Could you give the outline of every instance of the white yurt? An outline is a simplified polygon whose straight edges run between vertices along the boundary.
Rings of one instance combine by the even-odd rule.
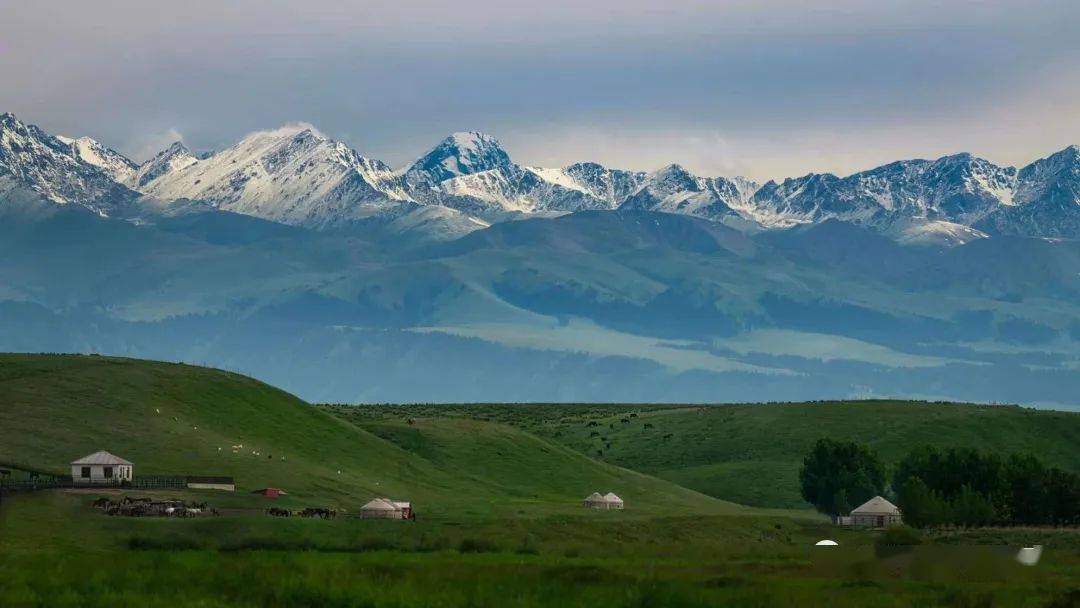
[[[624,509],[624,501],[620,497],[613,493],[609,491],[603,498],[609,504],[608,509]]]
[[[604,496],[597,492],[593,492],[583,500],[583,504],[586,508],[603,509],[607,508],[607,502],[604,497]]]
[[[881,528],[902,523],[901,513],[898,507],[881,496],[875,496],[850,512],[850,525]]]
[[[402,510],[387,498],[375,498],[361,507],[360,512],[360,517],[364,519],[402,519]]]

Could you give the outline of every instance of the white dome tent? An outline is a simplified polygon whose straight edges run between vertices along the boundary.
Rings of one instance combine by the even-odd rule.
[[[620,510],[624,508],[624,501],[618,496],[612,492],[602,495],[598,492],[594,492],[583,500],[583,506],[587,508],[606,510]]]
[[[610,493],[605,494],[603,498],[608,504],[610,509],[624,509],[624,501],[618,496],[612,492],[608,492]]]

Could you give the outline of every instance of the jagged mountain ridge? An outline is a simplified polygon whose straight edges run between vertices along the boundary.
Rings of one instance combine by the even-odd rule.
[[[57,138],[32,125],[21,123],[12,113],[0,114],[0,181],[5,182],[3,190],[20,189],[58,204],[73,204],[83,206],[98,214],[107,215],[137,199],[139,195],[116,180],[103,165],[110,166],[117,164],[118,153],[97,157],[98,150],[91,150],[97,142]],[[88,162],[83,153],[95,161]]]
[[[131,185],[136,188],[143,188],[161,176],[182,170],[200,160],[180,141],[173,143],[167,148],[136,168],[135,174],[130,180]]]
[[[363,156],[303,123],[251,134],[231,147],[199,159],[178,142],[140,165],[90,138],[56,138],[5,113],[1,129],[0,173],[54,202],[80,204],[107,216],[115,205],[144,196],[159,200],[197,199],[219,209],[316,229],[331,228],[375,217],[394,221],[424,206],[435,205],[449,210],[420,215],[456,225],[455,235],[496,222],[534,214],[551,215],[589,210],[644,210],[683,214],[719,221],[745,231],[772,230],[837,220],[868,226],[902,243],[957,244],[996,234],[1080,239],[1080,148],[1072,146],[1020,169],[999,166],[968,154],[896,162],[845,177],[824,173],[758,184],[742,178],[698,177],[677,164],[649,173],[611,169],[595,163],[579,163],[558,169],[517,165],[496,139],[478,132],[453,133],[402,171]]]
[[[622,202],[618,208],[625,210],[645,210],[684,214],[727,223],[732,217],[753,221],[753,210],[746,205],[758,185],[743,178],[702,178],[692,174],[680,165],[672,164],[646,177],[641,188]]]
[[[1080,233],[1080,147],[1073,145],[1059,152],[1030,164],[1019,171],[1013,204],[982,220],[979,227],[998,233],[1016,235],[1036,235],[1061,238],[1077,238]]]
[[[144,193],[162,199],[192,199],[209,201],[220,209],[294,225],[323,228],[370,216],[409,199],[401,190],[388,185],[394,180],[392,169],[380,161],[364,158],[342,143],[329,139],[309,125],[298,124],[267,131],[252,133],[233,146],[200,160],[174,146],[151,161],[159,171],[147,172],[147,176],[157,174],[139,187]]]

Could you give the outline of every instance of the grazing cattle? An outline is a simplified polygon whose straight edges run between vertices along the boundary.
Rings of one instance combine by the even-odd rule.
[[[291,517],[292,513],[290,510],[282,508],[276,507],[271,507],[266,510],[266,514],[270,516],[277,517]]]

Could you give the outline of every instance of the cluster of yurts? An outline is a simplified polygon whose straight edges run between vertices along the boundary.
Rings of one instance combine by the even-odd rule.
[[[615,494],[610,492],[602,496],[599,492],[595,492],[584,499],[583,506],[595,509],[624,509],[624,501]]]

